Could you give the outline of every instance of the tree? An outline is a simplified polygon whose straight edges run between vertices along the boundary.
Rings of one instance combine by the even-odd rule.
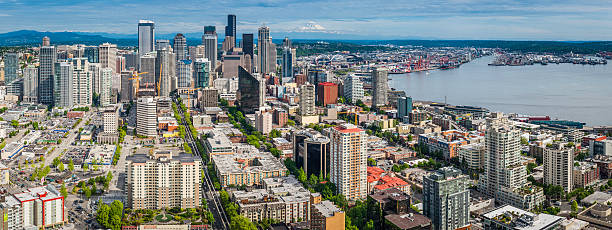
[[[85,186],[83,189],[85,195],[88,200],[91,196],[92,194],[92,192],[89,188]]]
[[[578,210],[578,205],[576,200],[573,200],[571,204],[571,208],[573,212],[577,212]]]
[[[63,163],[60,163],[58,167],[59,171],[64,171],[65,168]]]
[[[97,215],[96,219],[99,224],[103,226],[107,226],[109,223],[109,219],[110,207],[107,205],[106,204],[102,204],[98,209],[97,211]]]
[[[83,171],[87,172],[89,168],[89,164],[85,163],[82,168],[83,168]]]
[[[107,173],[106,180],[107,181],[111,181],[113,178],[113,176],[111,172],[110,171]]]
[[[67,197],[68,193],[66,187],[64,183],[62,183],[60,190],[61,195],[65,198],[64,199]]]
[[[113,230],[117,230],[121,229],[121,217],[118,215],[112,215],[111,219],[110,217],[110,222],[108,227],[109,227]]]
[[[70,159],[68,167],[69,171],[74,171],[74,164],[72,159]]]
[[[245,217],[241,215],[238,215],[231,218],[230,227],[231,230],[257,230],[257,228],[250,220]]]
[[[377,164],[376,160],[373,159],[373,158],[369,158],[367,159],[368,165],[369,166],[376,166]]]
[[[110,206],[111,210],[110,211],[110,215],[116,215],[121,217],[123,213],[123,208],[124,206],[122,202],[118,200],[116,200],[112,202]]]
[[[298,179],[303,185],[306,182],[307,178],[307,177],[303,168],[300,168],[298,172]]]
[[[318,178],[315,174],[311,174],[309,179],[308,182],[310,185],[311,186],[315,186],[318,182]]]

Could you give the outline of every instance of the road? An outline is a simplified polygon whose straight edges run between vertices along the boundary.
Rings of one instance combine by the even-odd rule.
[[[215,190],[211,179],[206,168],[207,163],[208,159],[203,159],[204,182],[202,185],[202,191],[203,199],[207,199],[208,208],[212,213],[214,217],[215,221],[214,225],[214,229],[229,229],[229,221],[221,204],[219,197],[219,195]],[[185,119],[182,122],[186,129],[185,139],[195,155],[201,157],[201,154],[195,143],[195,138],[192,136],[190,128]],[[177,109],[182,117],[184,118],[184,111],[182,111],[181,107],[177,105]],[[177,102],[175,99],[175,104]]]
[[[79,131],[79,129],[85,125],[89,119],[91,119],[94,113],[93,111],[90,111],[86,112],[81,121],[75,128],[71,128],[68,132],[68,136],[67,137],[63,139],[61,143],[55,146],[55,150],[53,152],[46,154],[45,159],[45,165],[51,165],[54,158],[58,157],[63,151],[65,149],[73,143],[78,135]]]

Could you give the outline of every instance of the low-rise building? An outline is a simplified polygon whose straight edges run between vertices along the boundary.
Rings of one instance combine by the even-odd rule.
[[[311,207],[311,211],[310,230],[326,230],[345,229],[345,213],[339,208],[331,202],[326,200],[316,203],[312,202]]]
[[[205,142],[205,149],[210,158],[214,155],[221,155],[232,154],[236,152],[236,148],[228,137],[223,133],[217,130],[213,130],[208,133],[208,137]]]
[[[546,214],[536,214],[508,205],[506,205],[487,213],[483,214],[482,216],[484,220],[483,225],[484,229],[503,229],[526,230],[549,230],[558,229],[564,218],[562,217]]]
[[[290,223],[306,221],[310,220],[310,192],[302,186],[300,182],[293,176],[284,177],[268,178],[262,179],[261,189],[256,189],[249,191],[236,191],[232,193],[233,200],[238,203],[239,208],[238,213],[256,223],[264,219],[274,219],[286,223]]]
[[[463,165],[464,161],[470,169],[478,170],[484,168],[484,159],[485,147],[484,143],[473,143],[458,147],[457,152],[458,158],[459,156],[459,160]]]
[[[578,219],[586,221],[594,225],[603,227],[602,229],[612,229],[612,205],[597,203],[595,204],[579,213],[577,217]]]
[[[428,147],[430,153],[441,152],[445,159],[449,160],[457,156],[457,148],[461,146],[473,143],[477,143],[482,142],[484,138],[481,136],[473,133],[465,132],[458,130],[449,130],[437,133],[423,134],[419,135],[419,144],[423,145]]]
[[[577,161],[578,165],[573,167],[573,184],[574,188],[584,188],[592,185],[596,183],[599,178],[599,170],[596,164],[587,162],[578,162]]]
[[[595,163],[599,169],[600,177],[601,178],[609,179],[612,178],[612,156],[600,155],[596,155],[591,158],[587,159],[588,162]]]
[[[244,151],[240,151],[235,154],[211,155],[216,171],[222,187],[233,185],[239,186],[243,185],[250,186],[261,184],[264,178],[287,176],[287,170],[285,166],[269,152],[260,152],[255,148]]]

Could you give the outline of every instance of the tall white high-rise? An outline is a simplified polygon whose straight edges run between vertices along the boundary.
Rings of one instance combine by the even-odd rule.
[[[32,66],[27,66],[23,71],[24,78],[23,89],[23,101],[26,102],[33,103],[37,103],[38,101],[38,70],[36,67]]]
[[[171,94],[169,93],[175,89],[176,89],[177,83],[176,74],[175,76],[176,65],[174,53],[167,49],[157,50],[156,67],[155,73],[157,74],[156,79],[156,83],[158,94],[158,96],[167,97]]]
[[[155,31],[155,26],[153,21],[147,20],[140,20],[138,24],[138,51],[141,56],[154,50],[155,34],[154,29]]]
[[[90,106],[92,103],[92,94],[93,84],[91,73],[89,70],[89,63],[87,58],[72,58],[71,62],[73,69],[73,77],[72,81],[73,89],[72,91],[73,95],[72,97],[74,106]]]
[[[92,77],[91,76],[93,83],[93,93],[98,94],[98,96],[99,96],[101,89],[100,90],[101,84],[100,86],[101,76],[101,67],[100,63],[94,63],[90,62],[89,63],[88,67]],[[89,61],[89,57],[88,60]]]
[[[388,104],[388,81],[387,70],[380,68],[378,68],[372,71],[372,106],[383,106]]]
[[[300,90],[299,99],[300,97],[299,106],[299,114],[303,116],[309,116],[316,115],[315,104],[315,86],[309,83],[307,83],[300,86]]]
[[[100,77],[100,89],[99,93],[100,103],[101,106],[107,106],[111,104],[112,104],[111,98],[112,90],[112,78],[113,74],[111,68],[104,68],[99,72],[101,72]]]
[[[137,100],[136,107],[136,114],[137,118],[136,123],[136,133],[139,135],[154,137],[157,135],[157,107],[156,100],[151,97],[142,97]]]
[[[344,83],[344,97],[347,99],[351,100],[351,102],[355,103],[360,100],[363,101],[364,93],[363,84],[359,78],[359,76],[352,74],[350,74],[345,78]]]
[[[349,200],[365,199],[367,195],[367,170],[366,135],[365,131],[352,124],[346,123],[332,128],[330,135],[331,142],[330,147],[331,160],[330,165],[330,179],[337,187],[337,192],[345,196]]]
[[[118,73],[121,71],[117,69],[117,45],[108,43],[104,43],[99,46],[99,60],[101,68],[105,68],[109,67],[113,69],[113,73]]]
[[[544,184],[551,185],[560,186],[567,192],[571,192],[573,188],[573,179],[574,155],[574,151],[573,147],[569,147],[564,143],[554,143],[545,148],[543,153],[544,173]]]
[[[534,186],[527,182],[527,174],[526,167],[521,160],[520,153],[521,152],[520,139],[521,131],[517,128],[505,117],[500,113],[494,113],[492,118],[487,118],[487,129],[485,133],[485,162],[484,173],[479,178],[479,190],[485,194],[495,198],[497,202],[508,204],[524,209],[529,210],[540,204],[544,201],[544,196],[541,188]]]
[[[56,62],[54,69],[55,72],[54,77],[54,105],[59,107],[63,107],[70,108],[74,105],[72,104],[73,90],[73,68],[70,62]]]

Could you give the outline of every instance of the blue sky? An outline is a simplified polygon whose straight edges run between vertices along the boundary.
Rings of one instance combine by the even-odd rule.
[[[376,0],[369,1],[355,0],[337,0],[333,1],[313,0],[308,1],[290,0],[228,0],[206,1],[183,0],[175,1],[167,0],[129,1],[107,0],[80,1],[72,0],[0,0],[0,32],[28,29],[42,31],[74,31],[136,34],[138,19],[150,19],[156,21],[156,33],[181,33],[201,32],[204,25],[216,25],[218,31],[222,31],[226,23],[226,14],[237,14],[238,33],[253,32],[264,23],[270,27],[274,37],[288,35],[300,38],[371,39],[494,39],[517,40],[612,40],[612,0],[571,1],[561,0],[542,0],[538,1],[510,0]]]

